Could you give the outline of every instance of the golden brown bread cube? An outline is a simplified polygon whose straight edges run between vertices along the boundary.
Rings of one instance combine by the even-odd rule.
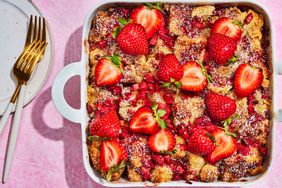
[[[194,120],[198,117],[203,116],[204,112],[204,99],[198,96],[183,98],[179,96],[178,95],[175,99],[175,107],[176,109],[174,113],[174,117],[173,121],[176,126],[182,124],[180,123],[186,124],[190,123],[194,123]]]
[[[191,61],[202,62],[204,58],[205,52],[205,47],[207,43],[207,39],[205,37],[201,36],[195,38],[191,38],[185,35],[177,37],[175,44],[175,50],[174,52],[178,60],[183,63]]]
[[[187,153],[187,151],[182,148],[181,147],[181,146],[186,144],[184,139],[181,137],[177,135],[175,135],[176,140],[176,144],[175,148],[174,148],[176,152],[170,156],[173,158],[178,159],[182,159],[186,157]]]
[[[193,173],[194,175],[198,176],[200,172],[200,171],[205,164],[206,163],[204,158],[202,156],[188,152],[188,164],[189,168]]]
[[[219,176],[218,166],[214,166],[210,164],[207,164],[205,165],[201,168],[200,175],[200,177],[201,181],[206,182],[210,182],[217,181]]]
[[[136,168],[131,168],[129,165],[127,168],[128,177],[129,181],[134,182],[142,182],[142,176],[139,169],[138,171]]]
[[[152,170],[151,175],[150,181],[151,179],[151,181],[156,183],[165,182],[171,181],[172,177],[173,177],[173,173],[171,169],[169,167],[165,166],[154,166],[156,167]]]
[[[99,164],[100,156],[100,151],[101,141],[95,140],[93,140],[91,144],[89,146],[89,153],[90,159],[95,170],[99,171],[100,169],[100,162]]]
[[[174,4],[167,7],[169,10],[168,27],[170,34],[178,36],[184,34],[182,27],[185,21],[185,17],[186,18],[190,17],[192,12],[192,8],[188,5],[182,4]]]

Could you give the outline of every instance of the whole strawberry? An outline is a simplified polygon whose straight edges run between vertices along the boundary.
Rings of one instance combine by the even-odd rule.
[[[174,54],[167,54],[169,55],[165,55],[161,60],[159,64],[159,69],[158,67],[157,75],[160,81],[166,82],[170,82],[172,78],[173,79],[176,81],[180,80],[183,76],[184,72],[183,68]]]
[[[232,58],[236,49],[237,45],[235,40],[227,36],[223,35],[219,33],[212,33],[208,41],[209,55],[212,60],[217,64],[224,65],[228,60],[228,59]]]
[[[218,94],[212,93],[208,93],[205,98],[205,102],[207,110],[212,120],[213,119],[215,121],[222,121],[227,119],[236,112],[236,102],[232,99],[226,96]]]
[[[191,136],[189,137],[188,142],[188,151],[189,151],[196,154],[203,155],[207,155],[211,153],[212,153],[215,148],[215,145],[213,141],[210,137],[209,133],[205,130],[201,128],[197,129],[194,129],[194,130]]]
[[[125,25],[117,36],[116,40],[121,50],[125,53],[131,55],[145,55],[149,53],[149,44],[148,42],[145,28],[140,24],[134,23],[130,23],[126,25]]]
[[[117,137],[119,134],[121,128],[121,124],[117,114],[115,110],[112,110],[107,113],[93,120],[90,126],[90,134],[102,137]]]

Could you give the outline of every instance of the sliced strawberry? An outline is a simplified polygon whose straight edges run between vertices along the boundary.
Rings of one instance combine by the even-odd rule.
[[[220,160],[228,157],[234,153],[237,149],[236,140],[231,136],[226,135],[223,130],[217,129],[212,132],[212,136],[213,136],[216,142],[215,145],[215,150],[207,156],[207,161],[213,164],[214,164]]]
[[[228,59],[232,58],[237,47],[236,42],[235,40],[227,36],[217,33],[212,33],[208,41],[209,55],[210,59],[211,59],[216,63],[222,65],[224,65],[228,60]]]
[[[178,60],[174,54],[168,54],[161,58],[161,61],[160,61],[157,73],[159,80],[163,81],[164,82],[170,82],[171,79],[173,79],[176,81],[180,80],[182,78],[183,74],[183,69],[181,65]]]
[[[183,64],[184,74],[181,80],[180,81],[182,84],[182,89],[184,90],[197,92],[202,90],[206,87],[208,82],[205,75],[202,71],[202,70],[201,66],[197,63],[193,61]]]
[[[209,133],[205,130],[200,128],[196,128],[198,129],[195,129],[190,137],[189,136],[188,143],[188,151],[190,151],[190,152],[202,155],[207,155],[211,153],[215,149],[215,145],[214,143],[209,136]]]
[[[105,86],[112,85],[117,83],[121,80],[122,76],[122,71],[121,73],[122,65],[123,64],[118,65],[114,64],[111,60],[106,58],[103,58],[99,60],[95,68],[95,77],[97,86]]]
[[[262,83],[263,79],[263,75],[260,69],[252,67],[251,65],[247,64],[241,64],[238,68],[235,73],[234,88],[235,94],[239,97],[246,97],[252,94],[258,88],[259,88]]]
[[[100,151],[100,166],[101,170],[106,171],[107,171],[112,167],[119,164],[122,160],[126,160],[128,157],[126,149],[118,142],[114,140],[108,140],[106,141],[102,141]]]
[[[150,136],[148,140],[148,145],[150,149],[154,152],[162,152],[169,151],[173,150],[176,144],[175,136],[174,135],[170,130],[166,129],[162,129],[157,133],[155,134]]]
[[[131,55],[145,55],[149,53],[149,44],[148,42],[145,28],[140,24],[132,23],[128,23],[130,24],[125,25],[120,32],[117,37],[116,40],[121,50],[125,53]]]
[[[92,121],[90,127],[90,134],[92,135],[96,135],[102,137],[117,137],[119,134],[121,128],[121,124],[117,114],[115,110],[112,110],[105,114],[104,114],[97,118]]]
[[[133,22],[133,23],[137,23],[142,25],[145,29],[147,34],[147,38],[150,39],[161,27],[164,21],[164,19],[163,14],[159,10],[145,6],[139,6],[132,11],[131,16],[130,16]]]
[[[153,113],[151,109],[147,107],[141,107],[136,111],[131,120],[130,123],[129,127],[132,132],[142,133],[147,134],[152,134],[156,133],[159,129],[159,126],[157,122],[154,118],[154,117]]]
[[[235,23],[232,19],[225,17],[221,17],[215,22],[211,31],[211,33],[219,33],[229,37],[237,41],[240,39],[242,32],[241,28],[237,25]]]

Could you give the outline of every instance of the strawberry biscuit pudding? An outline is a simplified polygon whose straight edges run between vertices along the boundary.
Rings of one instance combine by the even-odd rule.
[[[195,6],[184,4],[147,4],[134,7],[113,7],[97,12],[94,18],[88,41],[90,54],[87,110],[89,115],[88,140],[90,160],[93,167],[101,176],[109,181],[118,180],[122,177],[134,182],[149,181],[158,183],[177,180],[210,182],[215,181],[237,181],[264,172],[264,163],[267,158],[267,145],[270,126],[270,83],[271,72],[268,65],[267,49],[266,30],[263,25],[263,17],[254,11],[245,7]]]

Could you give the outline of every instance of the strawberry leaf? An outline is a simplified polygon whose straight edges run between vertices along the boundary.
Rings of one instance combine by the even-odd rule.
[[[118,18],[118,21],[121,26],[125,26],[128,22],[126,19],[122,18]]]
[[[156,120],[161,128],[164,129],[167,127],[166,121],[160,118],[157,118]]]
[[[209,133],[205,134],[215,143],[216,143],[216,141],[214,137]]]
[[[236,20],[232,22],[233,24],[237,25],[242,28],[243,27],[243,23],[239,21]]]
[[[178,88],[180,89],[182,87],[182,83],[180,81],[176,81],[175,83],[174,81],[174,85]]]
[[[156,113],[158,106],[157,104],[153,104],[152,107],[152,111],[153,109],[154,113]]]
[[[159,2],[158,2],[154,5],[151,3],[145,3],[146,6],[151,9],[156,9],[161,11],[162,7],[161,3]]]
[[[114,64],[119,68],[122,73],[124,73],[124,71],[121,66],[121,64],[122,64],[118,55],[116,54],[112,55],[114,56],[110,56],[110,58],[113,64]]]
[[[224,128],[222,129],[224,130],[226,135],[230,136],[234,136],[232,137],[237,138],[237,135],[236,134],[229,131],[229,126],[232,122],[232,119],[237,116],[236,114],[231,116],[226,120],[221,122],[221,124],[222,124]]]
[[[168,88],[170,86],[170,82],[165,82],[161,84],[161,87],[166,88]]]
[[[116,38],[120,32],[121,30],[121,28],[120,27],[116,27],[113,32],[112,34],[114,39],[115,38]]]
[[[163,117],[166,113],[166,111],[162,109],[158,110],[157,109],[157,113],[159,117]]]
[[[125,168],[125,162],[123,159],[119,165],[116,165],[112,166],[108,172],[106,177],[107,181],[111,181],[112,177],[112,174],[121,170],[124,168]]]
[[[155,103],[152,107],[153,112],[154,114],[154,118],[157,122],[159,126],[163,129],[167,127],[166,121],[160,118],[163,117],[166,112],[165,110],[161,109],[158,110],[158,105],[156,104]]]
[[[201,66],[202,72],[206,77],[209,83],[213,83],[213,80],[211,75],[207,73],[206,67],[201,63],[203,62],[196,62]]]
[[[235,54],[232,58],[228,59],[226,66],[227,65],[231,64],[229,63],[234,63],[238,61],[238,56],[236,55]]]
[[[88,139],[90,141],[98,141],[109,140],[109,138],[101,137],[94,135],[92,136],[88,136],[87,140]]]
[[[165,151],[167,150],[160,151],[160,154],[167,155],[171,155],[176,154],[177,150],[178,149],[174,149],[171,151]]]

